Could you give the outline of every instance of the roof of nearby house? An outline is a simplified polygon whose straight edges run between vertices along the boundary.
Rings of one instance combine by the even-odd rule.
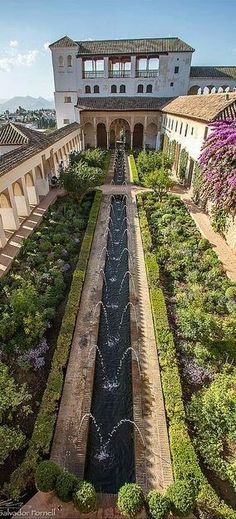
[[[32,157],[41,151],[45,150],[54,144],[54,143],[63,138],[67,135],[73,132],[80,127],[78,123],[74,122],[53,132],[45,136],[45,140],[40,141],[29,144],[24,144],[18,148],[4,154],[0,156],[0,176],[16,167],[28,159]]]
[[[162,112],[205,121],[209,122],[219,118],[228,117],[236,118],[236,93],[222,93],[218,94],[180,96],[169,102],[162,108]]]
[[[236,79],[236,66],[192,66],[190,70],[190,77],[199,78],[208,78],[231,79]]]
[[[0,145],[16,145],[31,144],[36,143],[45,142],[47,138],[43,133],[33,129],[31,129],[21,124],[9,122],[4,125],[0,128]]]
[[[118,97],[114,96],[112,97],[80,97],[78,98],[76,107],[82,110],[99,111],[114,111],[145,110],[158,110],[166,104],[171,98],[142,97]]]
[[[101,40],[75,41],[66,36],[50,45],[50,48],[61,47],[67,47],[78,46],[78,55],[106,55],[129,54],[145,53],[154,54],[172,52],[194,52],[193,48],[177,37],[169,38],[156,38],[134,39]]]

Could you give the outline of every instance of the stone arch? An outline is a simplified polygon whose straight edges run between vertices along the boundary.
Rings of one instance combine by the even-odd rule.
[[[19,182],[15,182],[13,185],[13,192],[14,196],[23,196],[23,190],[21,184]]]
[[[86,124],[85,122],[84,128],[85,146],[85,148],[88,148],[93,147],[94,141],[94,129],[92,123],[88,122]]]
[[[137,89],[137,93],[143,93],[144,89],[144,88],[143,84],[138,84]]]
[[[212,93],[216,93],[217,90],[215,86],[213,86],[211,92]]]
[[[90,85],[86,85],[85,88],[85,92],[86,94],[90,94],[91,93],[91,89]]]
[[[146,88],[146,93],[152,93],[153,92],[153,88],[152,84],[148,84]]]
[[[101,148],[106,148],[107,146],[107,138],[106,125],[103,123],[98,123],[97,126],[97,146]]]
[[[158,129],[156,124],[152,122],[147,126],[146,133],[146,146],[151,149],[156,149],[157,137]]]
[[[126,119],[122,118],[116,118],[111,122],[110,127],[110,147],[114,147],[116,141],[118,141],[123,140],[125,143],[125,147],[130,149],[131,139],[130,125],[129,123]]]
[[[42,180],[44,178],[41,166],[39,164],[37,167],[36,165],[35,171],[36,177],[36,181],[38,180]]]
[[[126,91],[126,86],[123,84],[121,84],[120,87],[120,93],[125,93]]]
[[[224,91],[223,87],[221,85],[218,89],[218,93],[223,93]]]
[[[72,67],[72,57],[73,56],[69,55],[67,57],[67,67],[70,67],[68,68]]]
[[[133,138],[133,147],[136,148],[142,148],[143,146],[143,136],[144,128],[142,123],[137,123],[134,125]]]
[[[198,91],[200,87],[197,85],[193,85],[193,87],[192,85],[188,91],[188,95],[197,95],[198,93]]]
[[[9,197],[6,193],[1,193],[0,196],[0,208],[3,209],[11,208],[11,205]]]
[[[6,230],[16,230],[19,226],[19,222],[17,214],[17,211],[14,215],[14,212],[10,199],[9,195],[8,190],[3,191],[5,192],[0,193],[0,214],[2,221],[3,229]],[[16,207],[15,210],[16,211]]]
[[[17,212],[19,216],[28,216],[28,215],[30,211],[29,205],[29,201],[27,195],[25,197],[22,186],[21,181],[18,181],[13,184],[13,193],[15,201]]]
[[[33,180],[32,173],[30,172],[28,172],[25,177],[26,185],[27,187],[31,187],[34,186],[34,182]]]
[[[97,93],[95,94],[99,93],[99,85],[94,85],[93,91],[95,92],[93,93]]]
[[[230,87],[227,85],[222,85],[223,91],[227,93],[228,92],[230,92]]]
[[[208,95],[210,92],[210,90],[208,86],[205,86],[203,89],[203,95]]]
[[[112,85],[111,88],[111,93],[117,93],[117,86],[116,85]]]

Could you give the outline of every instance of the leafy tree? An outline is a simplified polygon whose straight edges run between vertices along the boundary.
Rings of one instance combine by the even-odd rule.
[[[66,169],[60,173],[60,183],[63,188],[74,198],[78,200],[83,194],[101,184],[103,180],[103,172],[101,168],[93,167],[88,166],[85,162],[79,161]]]
[[[168,174],[167,171],[162,168],[161,169],[152,171],[147,175],[145,179],[145,183],[146,187],[152,188],[160,201],[170,188],[172,184],[172,183]]]

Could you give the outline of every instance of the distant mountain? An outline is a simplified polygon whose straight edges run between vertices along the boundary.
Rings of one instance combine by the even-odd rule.
[[[54,108],[54,102],[41,97],[36,98],[29,96],[17,96],[5,101],[6,102],[0,102],[0,113],[2,113],[8,110],[11,112],[15,112],[16,109],[20,106],[25,109],[28,110],[36,110],[41,108],[52,109]]]

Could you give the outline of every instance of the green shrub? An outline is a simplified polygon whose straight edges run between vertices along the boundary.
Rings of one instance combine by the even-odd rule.
[[[196,495],[194,491],[193,485],[186,481],[177,480],[172,484],[169,487],[166,494],[169,499],[171,503],[172,511],[177,514],[181,516],[185,516],[193,512]]]
[[[54,461],[50,460],[46,460],[39,463],[36,469],[35,476],[35,481],[37,489],[43,492],[49,492],[55,489],[57,479],[61,472],[61,470],[59,466]]]
[[[58,410],[58,404],[61,397],[63,387],[64,373],[70,350],[74,329],[77,314],[85,275],[98,215],[100,208],[102,193],[97,191],[91,210],[86,230],[81,247],[78,261],[74,273],[64,315],[61,325],[56,347],[51,365],[51,369],[40,407],[34,426],[34,428],[25,457],[20,466],[11,475],[9,487],[9,495],[13,498],[18,499],[25,491],[32,481],[34,467],[37,463],[42,453],[49,453],[52,439]]]
[[[81,481],[75,491],[73,495],[73,501],[75,506],[81,513],[85,513],[94,512],[96,509],[96,502],[97,500],[96,491],[93,485],[92,484],[85,481]]]
[[[158,491],[154,490],[148,493],[147,499],[148,509],[151,519],[165,519],[170,511],[171,507],[171,504],[168,498],[162,495],[161,495]]]
[[[79,482],[78,478],[74,475],[70,473],[67,471],[63,471],[59,476],[56,481],[56,485],[55,489],[58,497],[60,500],[64,502],[68,502],[72,500],[73,494],[76,487],[78,486]]]
[[[131,170],[132,180],[134,184],[139,185],[139,178],[137,169],[134,157],[135,156],[131,155],[129,157],[130,168]]]
[[[143,509],[145,502],[143,491],[139,485],[135,483],[127,483],[121,487],[118,494],[118,508],[121,513],[127,517],[135,517]]]

